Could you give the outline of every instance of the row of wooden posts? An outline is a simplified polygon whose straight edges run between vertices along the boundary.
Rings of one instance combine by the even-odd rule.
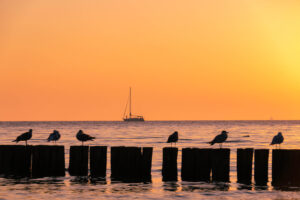
[[[31,177],[36,178],[58,176],[65,176],[65,155],[64,146],[49,146],[43,145],[33,146],[11,145],[2,145],[0,148],[0,174],[6,177]],[[182,155],[181,178],[184,181],[229,182],[230,162],[230,149],[214,149],[182,148]],[[146,182],[151,181],[151,172],[153,147],[111,147],[111,179],[119,181],[140,182]],[[94,178],[105,178],[107,166],[107,146],[71,146],[68,171],[71,176],[90,176]],[[252,180],[252,174],[253,156],[254,158],[254,179],[256,185],[267,185],[268,181],[268,171],[269,149],[256,149],[248,148],[246,149],[237,149],[237,182],[245,184],[251,184]],[[290,150],[274,149],[272,155],[272,185],[277,186],[300,186],[300,150]],[[163,181],[178,181],[178,176],[177,160],[178,154],[178,148],[167,147],[163,149],[162,175]]]

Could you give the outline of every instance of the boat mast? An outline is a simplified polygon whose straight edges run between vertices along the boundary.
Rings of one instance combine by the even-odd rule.
[[[131,88],[130,86],[130,90],[129,103],[129,108],[130,114],[129,112],[130,119],[131,117]]]

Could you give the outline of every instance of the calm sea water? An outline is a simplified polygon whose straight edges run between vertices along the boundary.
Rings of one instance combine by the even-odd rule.
[[[285,139],[281,148],[299,148],[300,140],[300,121],[149,121],[142,123],[111,122],[91,121],[87,122],[0,122],[0,144],[11,144],[15,137],[31,128],[33,129],[33,137],[29,143],[33,145],[48,144],[45,140],[54,129],[59,130],[62,136],[58,144],[65,145],[66,151],[66,168],[68,164],[69,145],[81,145],[74,136],[80,128],[86,133],[96,137],[95,141],[86,143],[89,145],[124,146],[154,146],[152,169],[152,183],[145,184],[141,183],[111,183],[110,178],[110,148],[108,148],[108,168],[106,181],[92,183],[86,178],[80,179],[68,176],[60,178],[26,179],[10,179],[0,178],[0,199],[106,199],[181,199],[185,198],[196,199],[294,199],[300,199],[300,188],[291,188],[287,190],[276,190],[270,184],[266,187],[257,188],[253,185],[246,187],[236,183],[236,148],[268,148],[273,136],[279,131],[283,132]],[[169,134],[176,130],[179,134],[179,148],[178,167],[180,172],[181,158],[181,149],[185,147],[191,147],[206,148],[210,146],[206,143],[224,129],[229,131],[228,143],[225,143],[223,147],[231,148],[230,175],[230,183],[224,184],[182,182],[179,177],[179,182],[162,182],[161,172],[162,158],[162,148],[170,145],[165,143]],[[272,178],[269,172],[269,181]],[[269,169],[271,167],[270,158]]]

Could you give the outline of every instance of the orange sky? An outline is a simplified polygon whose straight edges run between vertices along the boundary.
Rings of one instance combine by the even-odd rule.
[[[230,0],[226,1],[212,0],[153,0],[149,1],[131,0],[126,1],[120,0],[101,1],[97,0],[44,0],[0,0],[0,7],[0,120],[121,120],[131,85],[133,89],[133,113],[144,115],[146,120],[205,120],[222,119],[226,120],[241,119],[300,119],[300,0]]]

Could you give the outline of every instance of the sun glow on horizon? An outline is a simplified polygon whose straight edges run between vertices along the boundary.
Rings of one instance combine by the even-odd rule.
[[[186,2],[175,0],[160,1],[156,0],[150,2],[133,0],[127,1],[93,1],[86,2],[78,0],[57,1],[32,1],[5,0],[0,2],[0,67],[1,71],[0,78],[0,120],[121,120],[125,106],[129,86],[133,87],[133,112],[144,115],[146,120],[265,119],[300,119],[300,86],[300,12],[300,2],[293,0],[284,1],[260,0],[198,1],[194,0]]]

